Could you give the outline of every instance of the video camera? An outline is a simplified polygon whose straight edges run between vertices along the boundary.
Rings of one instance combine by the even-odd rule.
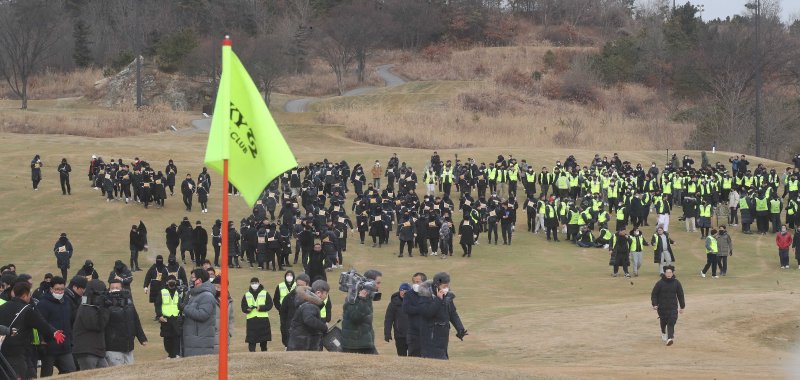
[[[358,273],[355,269],[351,269],[350,271],[341,273],[339,280],[339,290],[348,293],[347,302],[354,302],[361,290],[368,290],[368,295],[366,296],[374,301],[381,301],[381,294],[378,290],[376,282]]]
[[[96,293],[89,299],[84,295],[83,304],[86,304],[99,307],[113,307],[111,306],[123,307],[132,303],[131,293],[127,290],[123,290],[116,292],[109,292],[108,290]]]

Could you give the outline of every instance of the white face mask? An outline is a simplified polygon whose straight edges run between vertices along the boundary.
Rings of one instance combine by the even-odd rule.
[[[214,277],[209,277],[209,282],[214,282],[212,281],[216,278]]]
[[[63,298],[64,294],[65,293],[52,293],[53,297],[57,300],[61,300]]]
[[[291,283],[294,279],[292,276],[287,276],[286,278],[286,282],[287,282]]]
[[[412,288],[414,292],[418,292],[419,290],[420,285],[418,284],[414,284],[413,283]]]
[[[448,294],[449,290],[449,288],[445,288],[443,289],[442,290],[443,294],[446,295]]]
[[[250,285],[251,289],[255,290],[258,289],[259,285],[258,283],[254,283],[256,284],[252,284]]]
[[[118,289],[113,289],[108,291],[111,293],[115,293],[121,291]]]

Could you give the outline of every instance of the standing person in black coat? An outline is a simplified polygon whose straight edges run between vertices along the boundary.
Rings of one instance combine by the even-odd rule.
[[[180,238],[177,231],[177,225],[173,223],[165,229],[166,236],[166,244],[169,252],[169,256],[175,257],[177,253],[177,249],[180,244]]]
[[[462,257],[471,257],[472,246],[473,246],[475,241],[474,237],[473,226],[468,220],[463,220],[459,229],[458,234],[459,238],[459,242],[463,250]]]
[[[412,275],[412,287],[411,291],[407,291],[403,299],[402,312],[406,314],[408,319],[408,327],[406,335],[406,342],[408,350],[408,356],[417,357],[421,356],[421,343],[419,335],[421,320],[421,300],[419,296],[419,289],[422,283],[428,280],[424,273],[419,272]]]
[[[609,249],[612,253],[612,258],[611,262],[613,266],[613,277],[617,277],[620,265],[623,269],[624,275],[627,278],[631,278],[628,269],[630,262],[630,243],[625,230],[619,230],[612,239],[612,243],[609,247]]]
[[[467,335],[467,331],[464,327],[457,312],[453,301],[456,296],[449,292],[450,280],[449,274],[442,272],[435,275],[433,281],[427,281],[420,286],[419,296],[422,300],[420,333],[421,347],[421,357],[448,360],[449,358],[448,351],[450,328],[451,323],[456,329],[456,336],[462,340]]]
[[[392,339],[392,331],[394,331],[394,338],[398,356],[408,356],[407,334],[409,322],[409,316],[402,310],[403,304],[403,300],[408,292],[411,291],[411,287],[407,282],[400,285],[399,291],[392,295],[385,315],[384,326],[384,340],[389,343]]]
[[[45,347],[45,354],[41,358],[42,361],[40,377],[47,377],[52,376],[54,367],[58,368],[59,374],[64,374],[76,371],[75,362],[72,353],[72,336],[73,308],[71,300],[65,298],[65,279],[57,276],[52,279],[50,292],[43,296],[40,301],[36,306],[36,309],[48,323],[56,329],[64,331],[65,341],[60,344],[53,342],[49,342]]]
[[[185,253],[188,251],[189,252],[191,261],[195,261],[194,259],[193,242],[193,229],[189,220],[188,217],[184,217],[182,221],[177,230],[178,235],[180,238],[180,243],[181,259],[184,264],[186,263],[185,257]]]
[[[82,268],[78,271],[76,275],[84,277],[89,281],[99,279],[99,276],[96,270],[94,269],[92,261],[87,259],[84,264]]]
[[[294,296],[293,292],[296,287],[300,285],[299,278],[295,282],[295,273],[291,270],[286,270],[283,281],[279,282],[274,291],[273,296],[273,304],[275,309],[279,312],[280,320],[281,339],[284,346],[288,345],[290,319],[288,314],[289,308],[289,304],[293,304]],[[307,286],[309,282],[303,281],[301,285]],[[291,298],[287,298],[289,294],[293,294]]]
[[[170,195],[174,197],[174,187],[176,182],[177,168],[174,164],[173,160],[170,159],[165,169],[166,177],[166,187],[168,187],[170,191]]]
[[[133,270],[138,270],[138,257],[140,249],[143,245],[140,240],[140,236],[137,225],[133,225],[129,234],[130,263],[130,268]]]
[[[685,302],[683,289],[680,282],[674,277],[674,267],[670,265],[665,267],[661,278],[655,285],[651,294],[651,303],[653,308],[659,315],[662,339],[668,347],[674,343],[674,328],[678,318],[678,313],[682,314],[685,308]]]
[[[215,253],[214,258],[214,267],[220,267],[219,260],[220,253],[221,247],[221,220],[217,219],[214,224],[212,228],[212,245]]]
[[[208,240],[208,236],[207,231],[203,228],[200,220],[196,221],[196,226],[193,232],[193,248],[195,261],[197,266],[202,266],[202,263],[206,260],[206,256]]]
[[[190,174],[186,174],[186,179],[182,182],[181,186],[181,190],[183,197],[183,201],[186,207],[186,211],[191,211],[193,196],[196,190],[196,185],[192,179]]]
[[[201,207],[201,211],[202,213],[206,213],[208,212],[207,208],[208,198],[208,190],[203,186],[198,186],[197,191],[198,201]]]
[[[253,277],[250,282],[250,288],[243,296],[241,302],[241,310],[246,316],[246,335],[245,342],[248,343],[248,350],[255,353],[256,344],[259,344],[261,352],[267,352],[267,342],[271,341],[271,327],[268,313],[273,307],[273,300],[257,278]]]
[[[71,165],[67,162],[66,158],[62,158],[61,164],[58,166],[58,170],[60,179],[60,183],[62,191],[62,195],[71,195],[71,188],[69,180],[69,176],[71,171]]]
[[[108,367],[105,357],[106,352],[105,339],[105,329],[109,319],[109,310],[106,303],[108,299],[103,295],[106,291],[106,284],[99,280],[90,280],[85,293],[86,302],[80,305],[73,327],[74,339],[73,353],[81,370],[88,370]]]
[[[322,336],[328,329],[327,325],[320,316],[321,307],[323,306],[323,300],[328,297],[329,285],[324,281],[318,280],[313,283],[311,288],[303,286],[298,286],[295,291],[297,295],[295,300],[296,310],[290,322],[290,335],[287,348],[287,351],[319,351],[320,349]]]
[[[319,243],[315,243],[312,250],[309,255],[308,260],[308,266],[306,271],[309,276],[312,283],[317,280],[323,280],[327,281],[326,270],[329,266],[326,256],[322,249],[322,245]]]
[[[130,292],[131,286],[130,286],[133,280],[133,276],[131,270],[120,260],[116,260],[114,267],[110,273],[108,279],[109,285],[114,281],[119,281],[123,288],[129,292]]]
[[[144,290],[145,294],[149,294],[149,302],[154,304],[157,316],[159,311],[160,305],[156,304],[156,298],[161,297],[161,291],[169,274],[161,254],[156,257],[156,262],[150,267],[146,273],[144,281]]]
[[[31,174],[32,184],[33,190],[38,190],[38,186],[42,178],[41,173],[41,168],[43,165],[41,161],[40,157],[37,153],[32,160],[30,165],[31,169]]]
[[[57,260],[57,267],[61,270],[62,278],[67,278],[67,272],[70,267],[70,261],[73,254],[73,248],[71,243],[68,239],[66,233],[61,233],[59,238],[55,244],[53,250],[55,256]]]
[[[109,294],[112,295],[112,304],[108,307],[109,311],[109,319],[105,329],[105,334],[106,360],[109,366],[125,365],[134,363],[134,358],[133,354],[134,346],[134,339],[138,339],[139,343],[143,346],[147,346],[147,338],[142,328],[141,322],[129,292],[122,293],[123,284],[118,279],[113,279],[109,281]]]

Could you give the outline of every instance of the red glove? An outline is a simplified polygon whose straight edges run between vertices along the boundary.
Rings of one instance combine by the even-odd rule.
[[[54,334],[54,338],[57,344],[63,344],[65,341],[65,336],[62,330],[56,330]]]

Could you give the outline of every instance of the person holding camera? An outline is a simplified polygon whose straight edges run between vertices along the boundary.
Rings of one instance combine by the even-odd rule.
[[[373,299],[379,299],[379,295],[382,273],[376,270],[368,270],[363,274],[367,281],[358,285],[357,294],[355,298],[346,300],[343,306],[342,331],[342,342],[343,352],[367,354],[378,354],[374,344],[373,315],[373,307],[372,303]]]
[[[320,311],[323,306],[323,300],[327,298],[330,288],[326,281],[322,280],[316,280],[310,288],[299,284],[293,292],[297,294],[294,300],[296,308],[290,323],[287,351],[319,351],[321,346],[321,342],[323,335],[329,328],[320,315]],[[302,273],[298,278],[299,283],[304,275]]]
[[[189,298],[183,309],[183,323],[182,340],[183,352],[185,357],[214,354],[216,330],[216,315],[218,304],[215,296],[216,290],[213,284],[208,282],[208,272],[199,267],[191,272],[190,283],[194,286],[189,292]]]
[[[421,348],[421,357],[426,358],[449,360],[448,351],[450,323],[456,328],[456,336],[462,340],[468,334],[460,319],[453,301],[455,295],[449,292],[450,286],[450,275],[444,271],[435,275],[432,281],[427,281],[420,285],[418,292],[421,302],[420,344]]]
[[[96,279],[89,281],[84,293],[85,301],[79,307],[73,327],[74,341],[73,354],[77,361],[80,370],[86,370],[109,367],[106,359],[105,330],[109,320],[110,314],[109,306],[111,301],[106,295],[106,285],[102,281]]]
[[[129,290],[123,290],[123,281],[113,277],[109,282],[109,290],[108,297],[110,301],[109,312],[109,320],[105,330],[106,352],[105,356],[109,366],[133,364],[134,339],[137,339],[142,346],[147,346],[147,340]]]
[[[259,344],[261,352],[267,352],[267,342],[271,340],[271,327],[268,312],[273,306],[273,301],[272,299],[257,277],[252,277],[250,283],[250,289],[242,296],[241,305],[242,312],[246,314],[247,318],[246,327],[246,340],[249,352],[255,352],[256,344]]]

